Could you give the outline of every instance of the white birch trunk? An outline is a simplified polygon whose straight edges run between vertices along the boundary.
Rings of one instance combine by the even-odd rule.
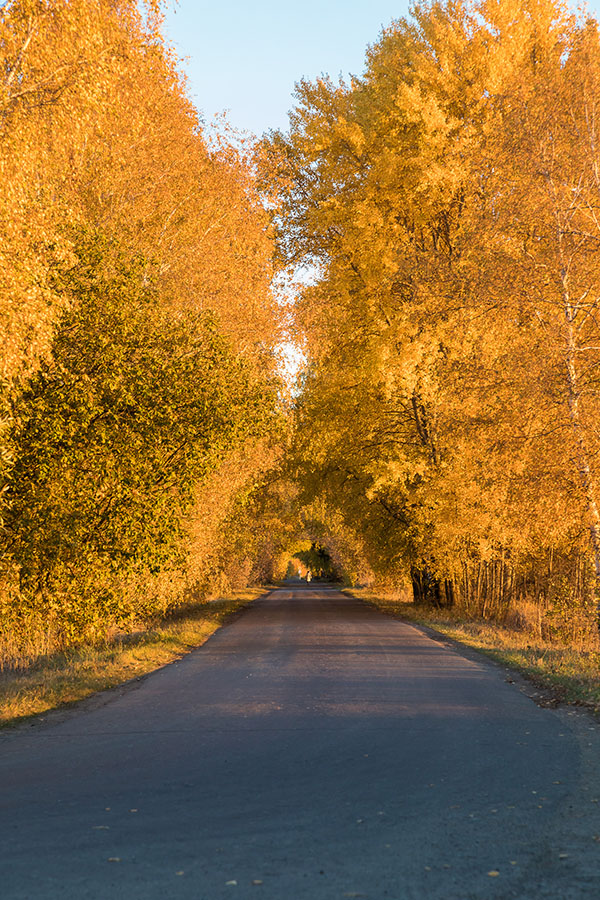
[[[586,437],[586,430],[582,420],[580,404],[581,391],[577,368],[577,340],[575,328],[575,319],[576,313],[570,301],[567,279],[563,269],[561,273],[564,309],[566,324],[566,356],[567,400],[570,423],[573,435],[578,473],[587,508],[589,526],[595,569],[595,588],[594,593],[598,626],[600,630],[600,512],[598,506],[596,481],[590,465],[591,454]]]

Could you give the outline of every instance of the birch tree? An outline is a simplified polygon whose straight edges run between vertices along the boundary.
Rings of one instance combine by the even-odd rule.
[[[320,277],[298,303],[298,317],[306,331],[311,367],[305,398],[308,424],[313,423],[315,440],[304,459],[321,473],[352,472],[337,484],[367,522],[374,504],[388,515],[379,523],[379,546],[395,535],[395,552],[433,592],[433,600],[459,600],[501,614],[512,591],[533,589],[540,596],[538,572],[552,572],[552,559],[568,560],[586,518],[594,529],[591,392],[582,392],[582,370],[589,381],[595,371],[595,290],[586,293],[593,280],[595,245],[574,237],[572,207],[594,209],[590,177],[581,177],[592,138],[581,139],[586,107],[581,92],[590,63],[574,63],[594,46],[593,29],[553,0],[503,3],[433,3],[414,6],[412,21],[395,22],[368,51],[366,76],[345,86],[324,81],[299,87],[299,107],[292,117],[290,134],[273,136],[268,149],[278,162],[283,205],[281,245],[289,260],[318,260]],[[554,135],[553,164],[548,168],[547,135]],[[563,169],[574,164],[579,173],[565,178]],[[565,309],[564,271],[571,297]],[[578,339],[567,322],[575,315]]]

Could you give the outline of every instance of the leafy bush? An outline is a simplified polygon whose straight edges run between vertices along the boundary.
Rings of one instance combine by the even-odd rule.
[[[13,438],[15,461],[8,481],[5,532],[10,559],[18,570],[22,605],[42,606],[59,622],[65,643],[74,643],[120,620],[151,613],[161,600],[123,589],[128,575],[157,574],[183,566],[186,554],[185,515],[193,499],[194,489],[232,449],[260,431],[273,413],[276,389],[265,380],[258,381],[247,364],[232,355],[211,314],[182,313],[160,304],[150,278],[152,268],[144,259],[129,260],[108,241],[96,235],[81,237],[78,264],[59,276],[61,290],[71,299],[57,329],[50,358],[44,362],[15,402]]]

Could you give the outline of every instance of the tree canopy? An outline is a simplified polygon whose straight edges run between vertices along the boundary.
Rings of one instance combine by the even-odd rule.
[[[256,145],[226,129],[211,135],[189,100],[174,54],[162,36],[160,4],[123,0],[12,0],[0,8],[0,178],[0,327],[2,335],[0,459],[2,479],[2,628],[50,628],[59,644],[93,637],[224,587],[283,575],[290,557],[348,580],[411,587],[415,601],[458,606],[475,615],[502,617],[522,597],[547,610],[575,611],[592,623],[600,578],[599,443],[600,166],[600,50],[598,22],[556,0],[439,0],[414,4],[409,18],[393,22],[368,49],[365,73],[346,82],[323,77],[299,83],[288,132],[272,132]],[[305,351],[306,363],[291,397],[277,368],[283,340],[291,337]],[[280,302],[277,280],[300,269],[309,273],[292,304]]]
[[[590,603],[600,571],[597,470],[599,250],[597,118],[600,100],[598,23],[553,0],[415,3],[410,19],[394,22],[369,49],[365,74],[346,83],[324,78],[300,83],[288,134],[274,132],[264,142],[263,179],[281,200],[276,219],[280,257],[290,266],[313,266],[316,282],[303,291],[296,313],[310,359],[298,404],[298,424],[294,450],[303,489],[341,511],[346,525],[361,536],[369,565],[380,578],[411,578],[416,599],[501,612],[514,594],[530,593],[549,602],[569,584],[574,603]]]
[[[12,0],[0,9],[0,52],[3,59],[0,100],[0,243],[0,296],[2,432],[3,629],[20,634],[38,626],[65,643],[92,638],[251,576],[249,571],[226,565],[227,519],[234,507],[242,506],[277,458],[284,428],[281,385],[276,365],[282,318],[271,286],[273,246],[268,216],[255,184],[250,147],[233,134],[208,135],[187,95],[174,55],[162,37],[160,5],[121,0]],[[208,486],[217,503],[206,515]],[[241,459],[232,479],[232,461]]]

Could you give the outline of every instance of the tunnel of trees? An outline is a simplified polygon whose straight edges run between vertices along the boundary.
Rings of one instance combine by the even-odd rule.
[[[294,555],[294,559],[299,560],[310,574],[314,580],[325,581],[338,581],[341,577],[337,570],[327,549],[319,544],[314,543],[306,550],[299,550]]]
[[[141,8],[135,0],[12,0],[0,8],[0,161],[5,189],[0,195],[0,325],[2,336],[0,447],[2,546],[0,640],[16,646],[38,633],[57,648],[86,641],[228,589],[284,577],[294,542],[307,541],[296,557],[315,574],[409,594],[418,603],[457,608],[476,618],[545,620],[549,629],[595,628],[600,560],[598,491],[600,352],[600,41],[597,22],[555,0],[515,0],[417,3],[410,19],[393,22],[367,50],[365,74],[346,83],[324,78],[299,83],[289,129],[252,141],[228,131],[207,135],[162,35],[160,2]],[[286,340],[303,347],[306,361],[295,385],[286,384],[279,361]],[[294,304],[281,304],[273,285],[284,275],[296,283]]]

